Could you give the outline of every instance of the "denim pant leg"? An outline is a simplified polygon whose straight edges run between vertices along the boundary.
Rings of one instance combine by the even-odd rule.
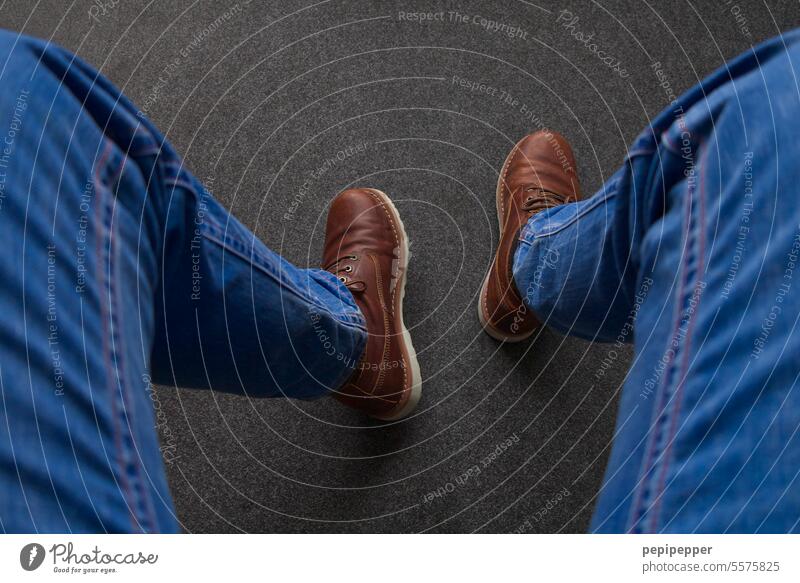
[[[152,375],[156,382],[194,388],[204,388],[259,397],[313,398],[331,394],[349,378],[357,365],[367,339],[365,323],[351,293],[332,273],[319,269],[299,269],[269,249],[214,199],[209,190],[183,168],[180,159],[174,158],[162,163],[167,199],[164,258],[162,282],[156,296],[156,329],[152,357]]]
[[[633,189],[632,183],[641,173],[632,171],[633,167],[649,164],[649,156],[636,155],[630,157],[625,166],[606,182],[601,190],[593,196],[578,203],[563,205],[535,215],[522,230],[513,268],[516,285],[522,296],[544,324],[562,333],[595,341],[614,341],[630,322],[628,317],[633,301],[639,273],[631,253],[634,227],[626,215],[627,205],[618,201]]]
[[[796,194],[800,178],[798,135],[800,100],[795,80],[800,66],[797,31],[768,42],[739,57],[681,97],[638,138],[625,164],[594,198],[536,215],[523,232],[515,263],[515,281],[533,310],[556,329],[586,338],[620,342],[633,341],[635,357],[622,392],[611,455],[593,519],[593,532],[794,532],[800,528],[800,396],[797,385],[800,367],[794,355],[800,353],[800,283],[796,272],[800,255],[800,199]]]
[[[66,51],[48,43],[0,31],[0,280],[0,493],[0,532],[167,532],[179,530],[163,466],[177,457],[166,443],[162,456],[156,428],[163,423],[151,381],[158,380],[262,396],[308,397],[325,394],[350,373],[366,338],[360,315],[347,290],[330,274],[294,268],[276,257],[225,212],[188,172],[157,130],[104,77]]]

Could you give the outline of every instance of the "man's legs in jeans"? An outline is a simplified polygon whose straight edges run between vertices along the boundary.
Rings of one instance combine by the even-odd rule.
[[[764,44],[727,65],[679,99],[637,139],[625,164],[593,198],[536,214],[522,231],[513,269],[517,288],[544,323],[564,333],[600,341],[634,342],[635,358],[623,389],[612,451],[591,529],[600,532],[784,532],[800,530],[800,391],[797,387],[800,303],[800,166],[798,77],[800,60],[796,32]]]
[[[297,269],[274,254],[222,208],[184,168],[171,147],[119,92],[95,71],[60,48],[12,33],[0,33],[0,281],[0,484],[0,532],[175,531],[179,527],[167,487],[153,409],[151,381],[262,396],[315,397],[338,388],[352,374],[367,338],[363,318],[347,288],[330,272]]]

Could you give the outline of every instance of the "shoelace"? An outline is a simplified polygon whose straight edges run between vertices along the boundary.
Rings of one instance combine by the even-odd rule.
[[[354,270],[352,265],[348,265],[343,268],[337,268],[342,261],[358,261],[359,257],[356,255],[346,255],[337,259],[323,269],[332,273],[346,286],[353,291],[362,291],[367,288],[365,282],[358,280],[351,280],[347,275],[339,275],[342,273],[350,273]]]
[[[523,203],[521,208],[531,214],[543,210],[564,204],[567,200],[567,196],[547,190],[537,186],[529,186],[524,188],[524,192],[536,194],[529,194]]]

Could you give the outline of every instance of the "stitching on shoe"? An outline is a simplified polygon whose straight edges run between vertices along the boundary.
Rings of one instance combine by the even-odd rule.
[[[385,300],[383,296],[382,285],[382,279],[377,259],[370,253],[368,256],[373,263],[375,268],[376,288],[379,300],[382,308],[384,323],[384,344],[380,362],[381,365],[386,361],[391,341],[391,336],[389,332],[390,325],[388,313]],[[378,375],[378,379],[373,388],[373,392],[383,385],[386,369],[381,367]]]
[[[500,238],[502,238],[504,229],[505,215],[503,191],[503,187],[507,184],[506,180],[513,158],[519,150],[519,145],[525,138],[522,139],[512,149],[505,162],[502,170],[500,183],[499,183],[496,195],[499,199],[500,205],[500,230],[501,228]],[[497,261],[496,253],[486,279],[487,284],[484,288],[484,292],[481,298],[487,325],[498,331],[505,333],[502,329],[492,323],[492,314],[489,313],[488,304],[489,286],[491,282],[491,278],[494,272]],[[498,239],[498,251],[500,241]]]
[[[392,230],[395,241],[396,247],[400,247],[400,242],[398,234],[391,213],[387,207],[386,203],[377,195],[371,190],[365,190],[373,199],[376,202],[380,205],[387,217]],[[393,301],[395,295],[397,285],[394,290],[391,290],[391,295]]]
[[[376,194],[371,190],[365,190],[375,202],[379,204],[386,215],[392,230],[396,246],[400,247],[400,241],[395,224],[394,219],[385,202]],[[388,331],[388,315],[386,309],[386,305],[381,287],[382,282],[378,265],[373,255],[369,255],[375,266],[375,271],[377,275],[379,295],[384,309],[384,331]],[[403,374],[403,388],[399,393],[401,396],[405,391],[408,383],[407,374],[407,368],[410,364],[405,362],[402,368]],[[380,371],[378,383],[374,387],[373,391],[382,384],[385,375],[385,371]],[[387,333],[387,339],[384,346],[384,352],[382,360],[385,359],[388,352],[387,346],[390,342],[390,337]],[[394,306],[394,298],[398,285],[391,292],[392,306]],[[405,359],[401,350],[401,357]],[[380,397],[375,397],[386,400]],[[402,342],[402,336],[400,341]]]

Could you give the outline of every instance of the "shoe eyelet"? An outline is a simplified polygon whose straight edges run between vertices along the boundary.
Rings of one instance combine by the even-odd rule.
[[[351,255],[350,258],[352,260],[358,260],[358,256],[356,255]]]
[[[349,266],[346,266],[344,271],[348,273],[352,272],[353,270],[353,269],[352,265],[347,265]]]
[[[342,276],[342,277],[337,278],[343,283],[347,283],[347,278]]]

